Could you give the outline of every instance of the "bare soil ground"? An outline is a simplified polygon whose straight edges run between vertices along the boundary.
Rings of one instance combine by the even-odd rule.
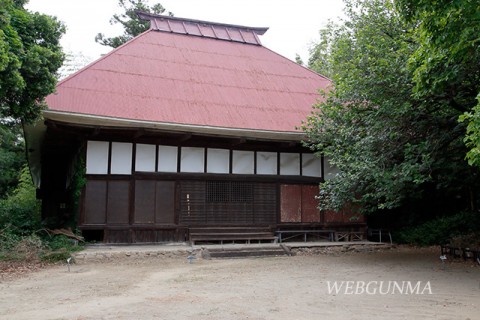
[[[196,259],[189,265],[186,252],[137,257],[129,255],[113,258],[79,262],[71,267],[70,273],[65,265],[51,266],[15,277],[0,280],[0,319],[383,319],[480,319],[480,267],[473,263],[441,262],[439,249],[414,249],[402,247],[390,250],[356,252],[352,251],[303,249],[294,257],[280,257],[216,260]],[[378,293],[374,294],[360,293],[349,294],[344,291],[336,293],[329,292],[328,284],[335,281],[376,282],[401,281],[422,282],[421,290],[424,294]],[[423,287],[430,282],[431,294]]]

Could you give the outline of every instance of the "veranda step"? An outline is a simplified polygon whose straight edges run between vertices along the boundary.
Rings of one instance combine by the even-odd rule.
[[[231,249],[213,249],[209,250],[210,258],[238,258],[261,257],[284,256],[291,255],[283,249],[280,246],[276,248],[265,248]]]

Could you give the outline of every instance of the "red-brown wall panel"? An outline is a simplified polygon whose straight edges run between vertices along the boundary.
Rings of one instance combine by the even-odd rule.
[[[302,188],[302,222],[320,222],[320,212],[318,208],[318,201],[315,197],[319,194],[319,185],[303,185]]]
[[[302,194],[301,185],[281,185],[280,207],[281,215],[281,222],[301,222],[302,213],[301,212],[302,208],[301,204]]]

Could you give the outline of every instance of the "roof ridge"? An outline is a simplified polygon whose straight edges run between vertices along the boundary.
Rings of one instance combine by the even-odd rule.
[[[230,24],[191,19],[176,17],[165,15],[159,15],[140,11],[136,11],[137,15],[144,20],[150,21],[150,28],[151,30],[203,37],[248,44],[262,45],[257,35],[262,35],[269,29],[265,27],[252,27]]]

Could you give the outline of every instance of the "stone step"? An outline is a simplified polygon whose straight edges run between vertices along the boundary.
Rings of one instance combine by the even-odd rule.
[[[275,248],[259,248],[227,249],[212,249],[208,250],[208,256],[211,258],[235,258],[258,257],[284,256],[287,256],[291,254],[280,246]]]

